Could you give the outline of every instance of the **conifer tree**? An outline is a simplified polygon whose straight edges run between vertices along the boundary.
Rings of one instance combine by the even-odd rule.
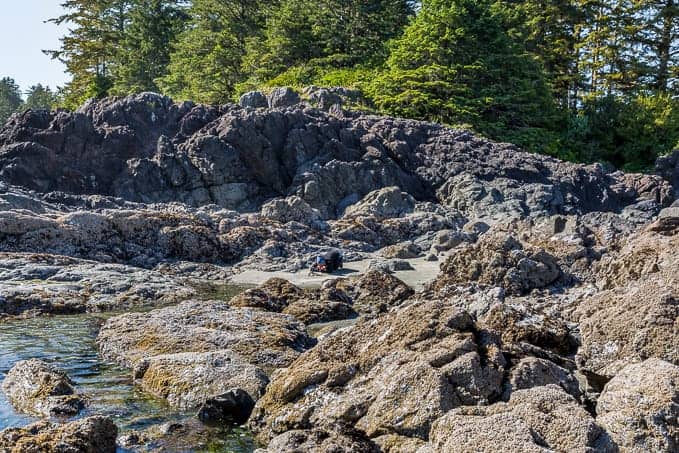
[[[23,102],[19,86],[16,84],[15,80],[9,77],[0,78],[0,127],[2,127],[10,116],[20,108]]]

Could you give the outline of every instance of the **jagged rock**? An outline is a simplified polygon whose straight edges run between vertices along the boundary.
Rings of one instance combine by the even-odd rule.
[[[311,225],[319,221],[321,217],[319,212],[311,207],[302,199],[296,196],[292,196],[284,199],[276,199],[262,206],[261,216],[283,223],[291,222],[292,221],[302,223],[307,225]]]
[[[239,100],[239,104],[241,107],[260,108],[268,108],[268,101],[266,96],[262,92],[256,91],[252,91],[243,94]]]
[[[386,453],[406,453],[415,452],[426,445],[426,442],[418,438],[409,437],[391,434],[380,436],[372,440],[380,447],[381,452]]]
[[[679,198],[679,148],[667,155],[658,158],[655,168],[656,173],[661,176],[671,184],[674,188],[674,193],[676,198]]]
[[[249,417],[254,407],[255,402],[246,390],[238,388],[230,390],[223,394],[208,399],[201,407],[198,412],[198,418],[204,422],[230,422],[239,425],[244,424]]]
[[[108,417],[94,416],[60,425],[46,421],[42,421],[23,428],[9,428],[0,432],[0,451],[12,453],[65,452],[92,453],[116,453],[116,444],[117,428],[114,422]]]
[[[679,367],[658,359],[653,358],[637,364],[628,365],[607,383],[597,402],[597,422],[606,429],[621,451],[630,452],[676,452],[679,448]]]
[[[353,300],[353,309],[362,314],[372,314],[384,312],[393,307],[399,305],[409,298],[414,294],[414,290],[395,276],[376,270],[371,270],[360,276],[348,279],[339,279],[329,283],[329,288],[335,288],[345,292]]]
[[[479,451],[514,451],[544,453],[552,451],[580,451],[613,452],[617,451],[605,432],[575,400],[558,386],[549,385],[514,392],[508,403],[497,403],[490,406],[464,407],[455,409],[435,422],[430,433],[430,445],[421,450],[427,453],[438,451],[474,452]]]
[[[219,350],[208,352],[189,352],[157,355],[139,360],[133,367],[143,389],[168,401],[171,406],[184,410],[194,409],[213,399],[215,395],[219,395],[235,387],[240,387],[255,399],[262,395],[268,383],[268,378],[262,369],[228,350]]]
[[[267,382],[266,373],[276,368],[287,366],[302,351],[312,345],[303,325],[292,317],[276,313],[231,307],[226,302],[208,301],[187,301],[178,305],[145,313],[129,313],[109,319],[102,327],[97,339],[102,356],[134,370],[135,378],[140,380],[143,387],[167,399],[172,404],[181,408],[191,408],[199,406],[209,398],[223,393],[234,387],[244,388],[254,400],[261,395]]]
[[[84,398],[75,393],[74,385],[65,372],[40,360],[34,359],[17,362],[10,370],[2,383],[2,389],[14,407],[21,412],[44,417],[61,416],[74,416],[85,406]]]
[[[582,400],[582,393],[578,381],[574,375],[567,370],[548,360],[532,357],[527,357],[522,359],[510,369],[505,395],[510,395],[515,391],[554,384],[560,387],[566,392],[578,400]]]
[[[388,187],[367,194],[361,201],[348,207],[344,214],[344,218],[359,217],[357,216],[373,217],[379,220],[396,217],[400,217],[412,212],[415,208],[415,199],[409,194],[403,191],[398,187]]]
[[[517,355],[521,355],[525,344],[531,345],[537,348],[554,351],[563,355],[568,355],[574,352],[578,343],[572,335],[566,322],[560,318],[548,316],[526,306],[511,305],[504,303],[495,303],[479,319],[479,324],[482,328],[494,332],[502,340],[503,346],[507,351]]]
[[[466,284],[473,282],[483,285],[503,287],[508,294],[522,294],[535,288],[543,288],[555,282],[562,274],[556,258],[543,250],[530,245],[524,245],[514,236],[505,232],[500,231],[495,233],[487,233],[482,236],[477,243],[470,245],[451,254],[441,266],[441,273],[433,284],[433,288],[438,291],[444,290],[446,286]]]
[[[372,438],[387,434],[395,434],[426,439],[431,423],[452,408],[465,404],[486,404],[499,396],[504,362],[495,345],[477,343],[471,318],[467,313],[441,302],[418,302],[374,319],[360,321],[351,327],[338,330],[322,339],[317,346],[303,354],[282,373],[274,375],[265,395],[259,400],[249,422],[261,440],[267,441],[287,431],[339,423],[356,427]]]
[[[380,253],[383,258],[392,259],[402,259],[400,260],[418,258],[421,254],[421,249],[417,245],[410,241],[386,247],[382,249]]]
[[[582,339],[582,343],[576,357],[579,368],[588,373],[608,378],[615,376],[626,365],[653,357],[679,364],[679,280],[675,268],[667,273],[650,275],[622,287],[604,291],[586,299],[576,310]]]
[[[437,253],[449,250],[465,242],[470,243],[476,241],[476,235],[464,232],[448,230],[442,230],[437,233],[435,237],[431,248],[433,253]]]
[[[291,88],[287,87],[283,87],[274,89],[268,97],[268,104],[270,108],[281,108],[293,106],[300,103],[300,99],[299,94]]]
[[[302,289],[283,279],[273,278],[268,280],[258,288],[248,289],[231,300],[230,305],[236,307],[248,307],[283,313],[293,316],[306,324],[318,323],[346,319],[357,315],[352,307],[353,301],[346,293],[331,286],[320,289]]]

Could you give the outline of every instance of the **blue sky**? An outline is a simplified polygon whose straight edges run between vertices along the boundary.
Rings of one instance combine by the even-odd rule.
[[[2,11],[0,15],[0,78],[8,76],[14,78],[24,91],[30,86],[39,83],[53,87],[64,84],[68,79],[62,64],[57,61],[52,60],[41,52],[42,49],[56,49],[59,45],[59,38],[67,32],[67,26],[58,27],[51,23],[43,23],[47,19],[60,15],[62,11],[60,6],[61,0],[2,0]]]

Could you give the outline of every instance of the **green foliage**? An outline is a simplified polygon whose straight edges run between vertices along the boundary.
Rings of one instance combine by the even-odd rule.
[[[183,30],[187,17],[182,7],[183,2],[175,0],[136,0],[129,11],[129,23],[126,28],[115,58],[115,65],[113,71],[113,93],[123,95],[136,92],[151,91],[160,91],[155,80],[166,75],[170,58],[171,48],[178,34]]]
[[[19,86],[15,82],[13,78],[5,77],[0,80],[0,127],[3,126],[9,117],[20,108],[23,103]]]
[[[412,3],[404,0],[282,0],[277,8],[273,8],[268,17],[262,37],[248,42],[247,51],[244,61],[244,67],[251,79],[251,83],[273,85],[276,80],[295,80],[299,83],[315,79],[319,73],[358,66],[377,66],[386,59],[388,52],[386,43],[400,34],[413,12]],[[292,68],[292,73],[284,74]]]
[[[22,108],[26,109],[41,110],[50,110],[57,106],[60,102],[60,98],[58,94],[52,91],[49,86],[45,87],[40,84],[29,87],[26,93],[26,100]]]
[[[470,123],[479,131],[499,140],[512,140],[518,144],[544,151],[544,146],[536,136],[553,126],[557,113],[548,87],[536,62],[511,40],[503,25],[505,19],[490,2],[469,0],[434,0],[424,3],[423,9],[401,38],[394,44],[386,72],[369,87],[369,93],[378,109],[397,115],[419,118],[451,124]]]
[[[587,103],[581,112],[572,118],[564,136],[564,149],[578,161],[592,162],[597,161],[607,162],[619,168],[623,168],[629,171],[643,171],[651,168],[656,158],[674,148],[679,142],[679,102],[668,94],[651,94],[627,99],[611,96],[593,100]]]
[[[168,68],[168,74],[156,81],[164,92],[178,99],[189,99],[200,102],[215,103],[222,103],[231,99],[237,84],[243,79],[242,64],[247,39],[257,35],[262,24],[266,3],[258,0],[194,0],[189,12],[191,19],[188,27],[179,37]]]

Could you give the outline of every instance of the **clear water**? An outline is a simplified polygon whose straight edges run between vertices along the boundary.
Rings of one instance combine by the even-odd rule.
[[[54,364],[65,371],[75,383],[78,391],[89,396],[90,405],[78,417],[94,414],[109,415],[114,419],[122,432],[129,430],[142,430],[151,426],[193,415],[175,412],[163,402],[133,385],[129,371],[102,360],[97,351],[95,341],[98,330],[106,315],[87,315],[44,317],[34,319],[0,322],[0,382],[17,361],[33,358],[38,358]],[[186,449],[183,445],[178,451],[171,448],[162,451],[203,452],[253,452],[255,446],[250,435],[242,430],[219,428],[211,428],[208,441],[199,447]],[[36,420],[16,413],[0,390],[0,429],[24,426]]]

